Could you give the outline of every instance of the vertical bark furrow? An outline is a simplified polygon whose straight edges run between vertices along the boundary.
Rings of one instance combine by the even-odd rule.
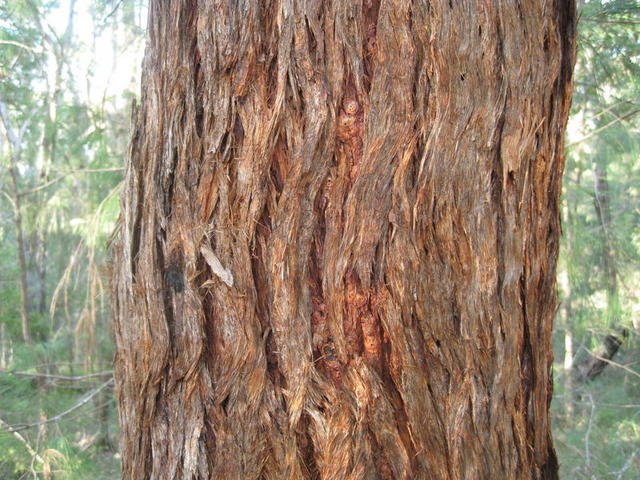
[[[572,1],[514,3],[382,0],[218,0],[209,2],[152,0],[141,104],[135,123],[125,181],[120,244],[115,246],[112,291],[124,477],[159,479],[476,479],[553,479],[558,475],[548,422],[551,375],[550,333],[553,315],[563,132],[569,107],[575,19]]]

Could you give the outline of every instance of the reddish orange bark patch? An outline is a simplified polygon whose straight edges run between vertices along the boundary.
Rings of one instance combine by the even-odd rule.
[[[345,280],[347,297],[347,312],[344,323],[345,334],[352,354],[362,355],[368,363],[376,367],[380,366],[382,354],[382,339],[383,331],[378,310],[385,294],[384,291],[380,291],[375,287],[365,289],[355,274],[349,274]]]
[[[337,122],[336,136],[346,156],[348,163],[349,179],[352,186],[357,174],[359,165],[362,159],[363,153],[363,141],[364,121],[363,110],[355,94],[353,87],[347,89],[347,93],[344,97]]]

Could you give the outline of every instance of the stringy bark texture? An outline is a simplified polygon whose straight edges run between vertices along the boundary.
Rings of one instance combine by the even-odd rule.
[[[113,267],[112,300],[116,346],[116,377],[122,441],[123,476],[127,479],[324,480],[398,479],[556,479],[557,464],[550,436],[548,407],[551,396],[551,327],[556,306],[555,275],[559,236],[559,200],[563,162],[563,135],[569,110],[575,41],[575,9],[573,0],[492,1],[434,0],[151,0],[140,106],[135,111]]]

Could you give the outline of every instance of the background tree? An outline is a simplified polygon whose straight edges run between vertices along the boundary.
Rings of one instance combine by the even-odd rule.
[[[563,158],[563,134],[570,101],[575,19],[573,2],[475,3],[445,1],[233,2],[206,3],[151,0],[141,106],[137,113],[123,194],[122,220],[115,254],[112,293],[117,350],[116,364],[124,478],[557,478],[557,465],[547,416],[551,392],[551,326],[555,308],[555,270],[559,236],[559,197]]]

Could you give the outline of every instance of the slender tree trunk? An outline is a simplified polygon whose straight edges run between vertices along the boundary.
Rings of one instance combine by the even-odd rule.
[[[12,127],[9,113],[4,103],[0,101],[0,119],[4,127],[5,133],[11,147],[11,152],[9,156],[10,162],[8,168],[10,179],[10,191],[8,195],[12,204],[14,211],[14,224],[16,239],[16,245],[20,276],[20,292],[21,298],[20,307],[22,332],[24,343],[32,343],[29,314],[29,297],[27,277],[26,247],[23,230],[21,203],[21,198],[19,189],[17,167],[21,153],[22,145],[22,134],[26,128],[27,124],[23,125],[21,129],[17,130]]]
[[[113,398],[113,392],[109,389],[104,389],[96,398],[97,407],[100,425],[99,436],[96,443],[108,449],[113,449],[113,444],[109,429],[109,428],[112,423],[109,417],[110,405],[109,400]]]
[[[573,305],[574,301],[572,283],[573,277],[572,272],[580,254],[576,252],[574,240],[574,226],[575,214],[577,206],[575,200],[569,198],[565,198],[563,221],[565,226],[565,233],[564,237],[566,250],[565,249],[566,268],[561,280],[564,297],[562,303],[562,308],[564,315],[564,356],[563,361],[564,377],[564,404],[566,417],[568,421],[572,420],[574,413],[574,387],[573,382],[575,373],[573,369],[574,365],[574,312]],[[580,185],[582,175],[581,170],[576,170],[574,179],[570,177],[570,181],[575,182],[575,185]]]
[[[572,312],[572,300],[570,291],[564,301],[565,323],[564,346],[564,357],[563,361],[564,375],[564,400],[565,411],[567,418],[572,419],[574,412],[574,399],[573,378],[574,342]]]
[[[573,419],[574,411],[574,389],[573,384],[574,346],[573,313],[573,301],[570,276],[566,271],[566,275],[562,275],[562,289],[564,296],[562,303],[562,315],[564,322],[564,344],[563,373],[564,399],[564,409],[567,420]],[[573,247],[568,229],[566,235],[566,243],[568,252]],[[567,257],[572,254],[568,253]]]
[[[10,171],[12,190],[12,199],[14,210],[14,221],[19,268],[20,280],[20,293],[21,299],[20,306],[21,322],[23,339],[25,343],[32,343],[29,313],[29,297],[27,275],[26,248],[23,232],[21,205],[21,200],[18,189],[17,178],[14,165],[11,165]]]
[[[35,265],[37,276],[37,299],[37,311],[41,314],[45,314],[47,309],[46,300],[46,281],[47,259],[47,254],[46,231],[44,230],[37,230],[33,233],[32,238],[33,251],[35,252]]]
[[[491,2],[376,0],[151,1],[141,106],[136,112],[124,190],[120,242],[114,248],[112,302],[117,349],[116,372],[124,479],[555,479],[558,472],[547,413],[552,389],[551,326],[556,307],[555,276],[559,234],[559,196],[563,165],[563,134],[569,109],[574,49],[574,1]]]
[[[605,161],[601,158],[597,158],[594,163],[594,182],[595,200],[594,198],[595,209],[601,226],[600,231],[602,246],[602,253],[605,282],[605,288],[607,295],[607,319],[609,323],[615,325],[620,321],[618,317],[620,309],[618,293],[618,271],[616,263],[611,227],[612,223],[609,188]]]
[[[13,349],[12,340],[6,331],[6,325],[3,321],[0,325],[0,370],[4,370],[8,369],[12,362],[12,354]]]

